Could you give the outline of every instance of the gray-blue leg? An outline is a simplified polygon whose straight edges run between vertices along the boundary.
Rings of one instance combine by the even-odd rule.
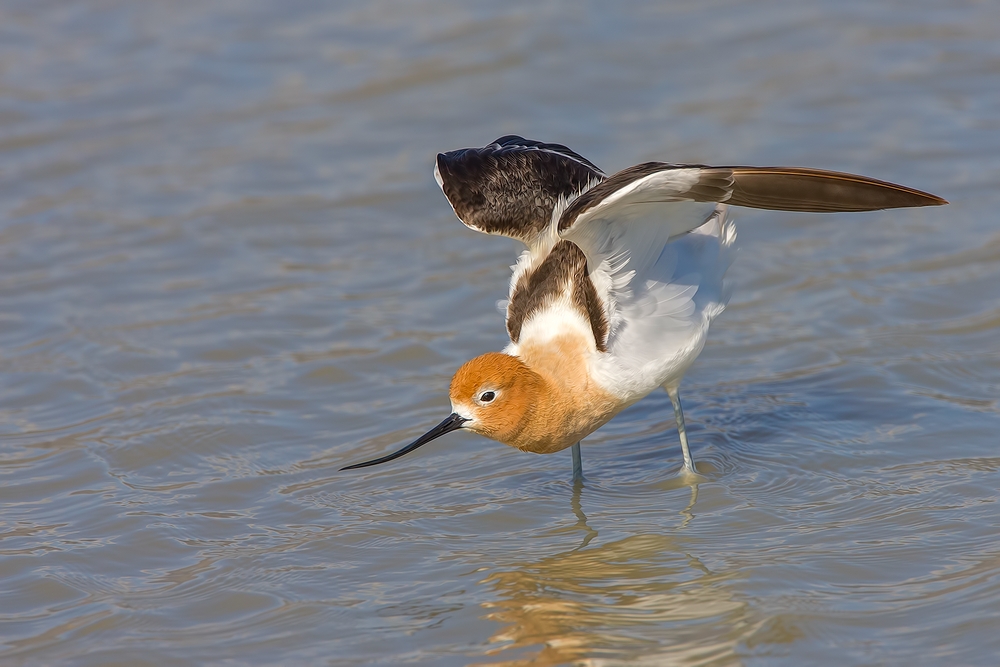
[[[684,473],[697,474],[694,465],[687,438],[685,424],[677,386],[666,390],[671,400],[673,407],[681,445],[684,462]]]
[[[583,481],[583,473],[581,452],[580,447],[580,443],[575,443],[571,448],[573,471],[573,482]]]

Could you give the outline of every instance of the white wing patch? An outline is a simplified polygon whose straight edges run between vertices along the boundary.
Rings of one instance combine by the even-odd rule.
[[[679,168],[660,171],[635,181],[616,191],[578,216],[570,229],[562,233],[562,237],[579,245],[586,255],[591,272],[599,267],[613,279],[612,290],[618,290],[637,278],[641,280],[668,241],[687,233],[702,225],[714,211],[716,204],[711,202],[694,202],[685,196],[699,181],[701,169],[695,168]],[[553,226],[557,226],[564,207],[557,206],[553,216]]]
[[[679,168],[663,170],[639,179],[617,190],[579,215],[562,237],[579,245],[587,257],[591,280],[606,305],[611,338],[625,321],[622,306],[642,296],[636,293],[647,284],[649,270],[658,262],[668,243],[702,225],[715,211],[716,203],[690,201],[684,197],[700,178],[700,168]],[[553,227],[557,226],[566,205],[556,207],[553,216]],[[657,298],[662,301],[670,296],[661,292]]]
[[[725,307],[731,290],[723,278],[734,255],[735,226],[726,219],[727,207],[719,204],[703,223],[690,232],[646,250],[644,254],[656,253],[654,259],[632,270],[616,266],[614,261],[606,261],[591,273],[593,282],[612,285],[606,297],[609,305],[611,325],[607,354],[600,355],[595,362],[595,378],[603,385],[623,397],[643,396],[659,386],[678,381],[703,347],[709,324]],[[629,253],[630,248],[618,252]]]

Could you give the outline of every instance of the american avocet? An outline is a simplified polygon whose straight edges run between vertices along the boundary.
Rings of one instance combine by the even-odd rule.
[[[490,352],[465,363],[454,375],[450,388],[452,414],[414,442],[390,455],[343,468],[360,468],[394,460],[451,431],[463,428],[525,451],[550,454],[572,446],[574,478],[582,476],[579,442],[628,406],[662,386],[672,401],[683,457],[683,472],[695,474],[677,388],[684,374],[703,348],[709,324],[724,308],[729,294],[723,278],[731,261],[736,231],[727,215],[728,205],[799,212],[840,212],[940,205],[948,202],[932,194],[857,175],[808,168],[684,165],[648,161],[609,176],[570,148],[507,135],[484,147],[439,153],[433,174],[460,220],[473,230],[520,239],[527,247],[514,266],[505,316],[511,343],[500,353]]]

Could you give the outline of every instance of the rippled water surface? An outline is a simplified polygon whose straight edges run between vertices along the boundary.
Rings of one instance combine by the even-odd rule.
[[[991,0],[611,3],[283,2],[0,2],[0,661],[5,665],[329,665],[998,664],[1000,645],[1000,5]],[[503,298],[517,243],[468,231],[456,219],[430,174],[436,152],[485,143],[508,132],[568,144],[610,172],[647,159],[724,164],[795,164],[859,172],[932,191],[952,201],[950,207],[825,216],[738,210],[741,252],[730,273],[739,288],[682,387],[694,455],[706,480],[695,489],[678,479],[680,455],[669,399],[661,392],[627,410],[583,444],[586,484],[573,488],[569,454],[527,455],[473,435],[453,434],[387,466],[338,473],[341,466],[391,451],[445,417],[449,376],[465,359],[506,344],[496,300]]]

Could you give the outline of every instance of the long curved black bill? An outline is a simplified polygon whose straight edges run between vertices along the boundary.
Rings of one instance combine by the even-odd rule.
[[[453,412],[450,416],[412,443],[393,453],[380,458],[344,467],[340,471],[372,466],[388,462],[400,457],[447,433],[461,428],[463,423],[469,420]]]

